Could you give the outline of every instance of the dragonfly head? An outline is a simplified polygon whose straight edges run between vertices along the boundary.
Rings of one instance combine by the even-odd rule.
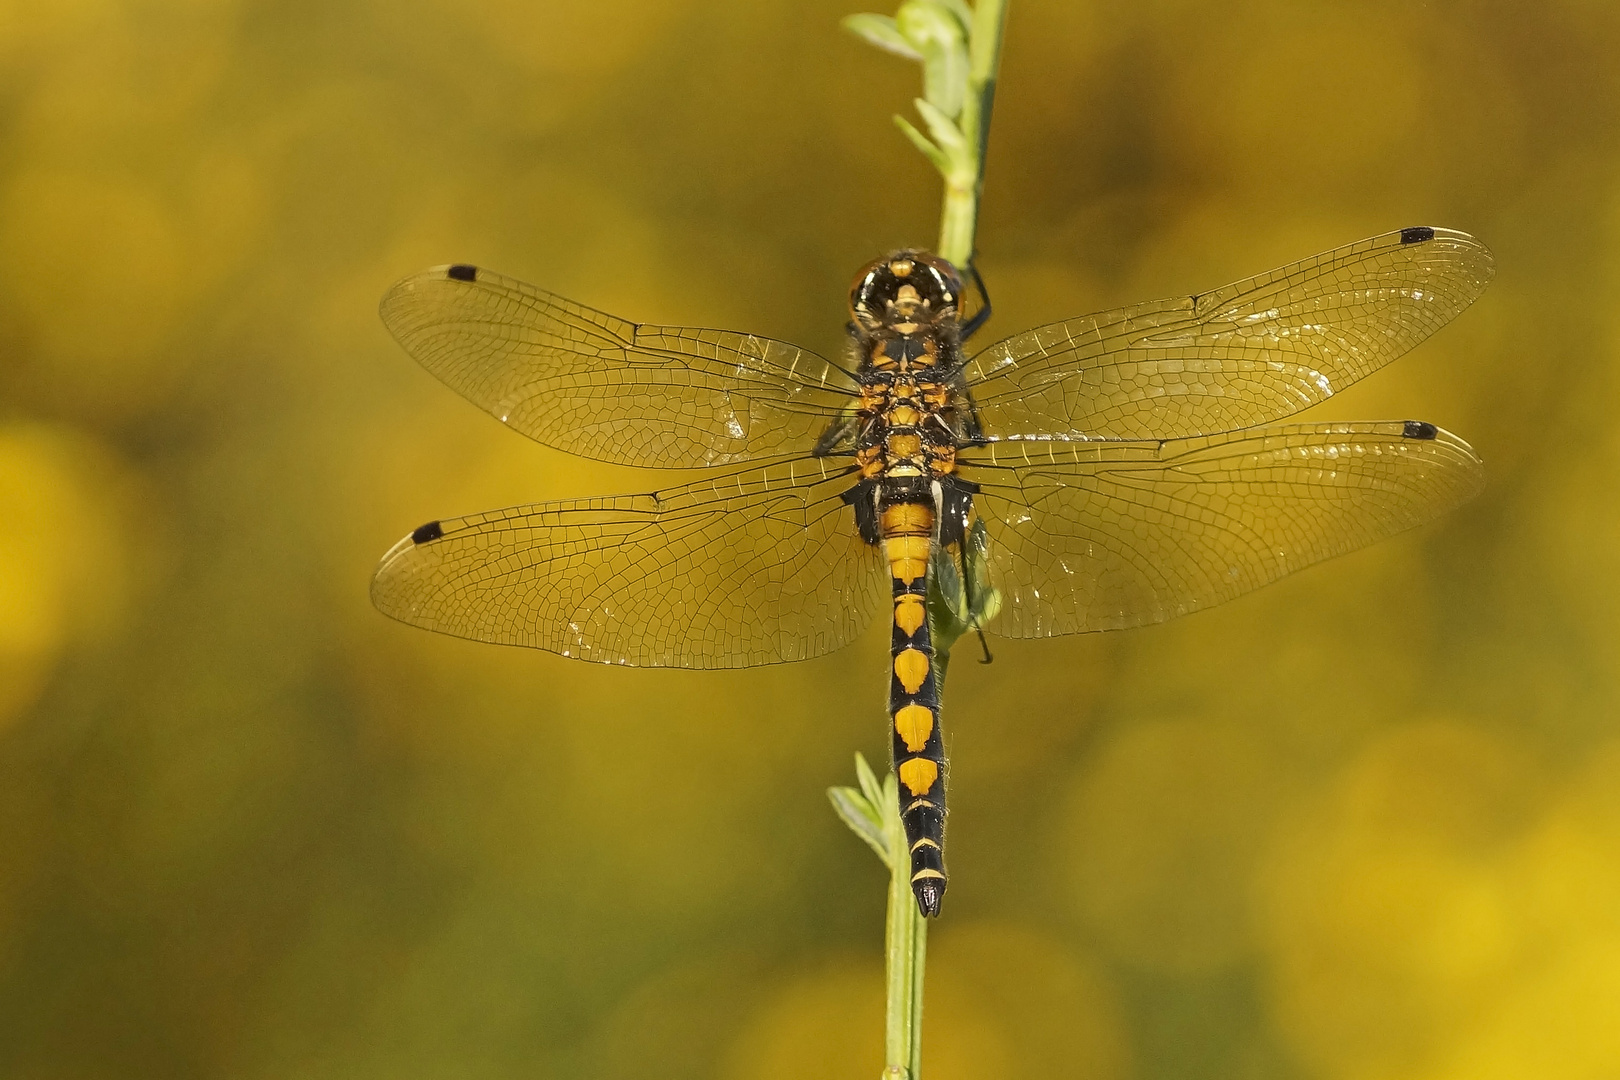
[[[856,323],[869,333],[885,329],[907,335],[957,319],[962,289],[961,277],[948,261],[923,250],[903,250],[880,259],[867,266],[857,278],[851,292],[851,312]]]

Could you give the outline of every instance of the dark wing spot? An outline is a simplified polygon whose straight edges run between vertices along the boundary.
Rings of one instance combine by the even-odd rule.
[[[469,264],[456,264],[449,267],[447,271],[447,278],[454,280],[472,282],[476,280],[477,274],[477,268]]]
[[[1438,432],[1437,427],[1432,423],[1408,420],[1404,425],[1403,436],[1410,439],[1429,440],[1436,439]]]
[[[1400,235],[1401,243],[1406,245],[1425,242],[1434,239],[1434,228],[1425,226],[1402,228]]]
[[[411,535],[412,542],[418,546],[438,539],[444,534],[440,522],[434,521],[423,525],[414,530]]]

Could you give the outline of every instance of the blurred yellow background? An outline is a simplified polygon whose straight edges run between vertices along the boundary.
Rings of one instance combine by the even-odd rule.
[[[875,1076],[880,1063],[882,871],[830,812],[822,790],[852,780],[851,753],[886,760],[884,629],[821,661],[727,674],[615,670],[434,636],[388,622],[366,602],[375,559],[421,521],[545,498],[645,489],[660,478],[572,459],[517,438],[422,372],[386,337],[374,310],[388,284],[431,263],[482,263],[630,318],[747,329],[835,352],[849,277],[874,254],[935,236],[938,182],[887,119],[917,92],[917,70],[839,32],[851,1],[0,0],[0,1076],[23,1078],[810,1078]],[[1294,0],[1013,1],[978,244],[997,314],[985,338],[1128,301],[1200,290],[1384,230],[1422,223],[1473,231],[1495,249],[1501,271],[1485,299],[1418,352],[1332,402],[1315,419],[1429,419],[1468,437],[1488,464],[1488,492],[1441,523],[1164,628],[1000,647],[995,665],[957,664],[945,701],[952,771],[951,891],[932,937],[924,1057],[930,1078],[1033,1076],[1120,1080],[1595,1080],[1620,1074],[1620,394],[1620,7],[1605,0],[1512,3]]]

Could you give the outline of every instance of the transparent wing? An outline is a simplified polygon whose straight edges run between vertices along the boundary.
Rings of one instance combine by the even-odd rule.
[[[380,311],[387,328],[413,358],[466,398],[521,433],[544,444],[598,460],[648,467],[688,468],[736,463],[809,447],[853,398],[855,386],[841,370],[814,354],[780,341],[727,331],[634,324],[481,268],[461,265],[433,268],[399,282],[384,295]]]
[[[650,494],[552,502],[431,523],[416,530],[386,554],[372,581],[372,601],[383,613],[416,626],[481,641],[540,648],[572,657],[626,665],[713,668],[748,666],[809,658],[838,647],[856,636],[883,603],[887,581],[876,549],[862,542],[841,492],[850,487],[850,467],[800,457]]]
[[[989,629],[1012,638],[1041,637],[1150,624],[1221,603],[1311,564],[1357,549],[1428,521],[1479,493],[1483,484],[1482,466],[1466,442],[1430,424],[1393,422],[1281,427],[1165,442],[1006,444],[976,450],[962,473],[982,486],[973,507],[989,528],[991,583],[1002,592],[1003,608]]]
[[[1494,272],[1490,251],[1467,234],[1422,226],[1374,237],[1207,293],[1151,302],[1043,326],[992,345],[974,356],[964,368],[984,430],[991,438],[1124,439],[1178,438],[1270,423],[1317,403],[1405,353],[1449,321],[1480,295]]]

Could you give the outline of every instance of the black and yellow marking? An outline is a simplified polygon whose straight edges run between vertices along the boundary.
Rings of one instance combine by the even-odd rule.
[[[889,716],[901,814],[911,859],[910,883],[922,914],[937,915],[947,882],[943,849],[946,762],[941,734],[939,673],[927,615],[930,561],[937,544],[960,544],[976,487],[956,477],[956,449],[972,438],[957,415],[962,358],[956,305],[961,281],[949,264],[924,252],[906,251],[870,265],[856,281],[851,298],[853,346],[861,362],[855,457],[860,479],[843,497],[852,507],[863,540],[882,547],[891,575],[893,603]]]
[[[945,803],[945,758],[939,720],[939,689],[935,658],[926,613],[929,559],[935,528],[935,511],[932,502],[898,501],[884,507],[879,515],[885,554],[890,566],[893,600],[889,712],[892,726],[893,761],[899,781],[902,816],[911,858],[911,884],[921,912],[928,917],[938,913],[946,882],[943,854]]]

